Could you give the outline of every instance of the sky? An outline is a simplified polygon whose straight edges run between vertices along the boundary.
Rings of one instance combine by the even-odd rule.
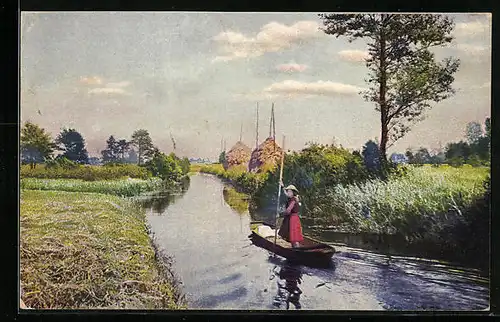
[[[360,149],[367,140],[379,138],[380,118],[373,103],[364,101],[359,91],[367,87],[366,44],[362,39],[352,42],[326,34],[320,30],[322,23],[316,13],[104,12],[21,12],[21,122],[31,121],[46,129],[54,137],[64,128],[75,128],[84,136],[90,156],[99,156],[109,135],[129,140],[134,130],[143,128],[149,131],[154,144],[167,154],[173,150],[170,132],[176,142],[175,153],[181,156],[217,158],[223,137],[228,149],[239,140],[241,127],[243,142],[254,148],[256,140],[256,107],[259,103],[259,142],[269,136],[270,104],[275,103],[276,136],[279,144],[285,135],[285,149],[300,150],[309,142],[335,143],[351,149]],[[394,145],[388,152],[404,152],[408,147],[417,148],[421,146],[433,149],[464,138],[465,125],[473,120],[482,123],[490,116],[491,68],[491,14],[451,14],[455,24],[453,44],[435,50],[436,58],[455,57],[462,61],[453,86],[457,92],[453,97],[433,105],[423,121],[413,126],[412,131]]]

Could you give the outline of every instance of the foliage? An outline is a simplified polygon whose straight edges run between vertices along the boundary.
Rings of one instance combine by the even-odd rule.
[[[146,162],[145,166],[153,175],[161,178],[162,180],[170,182],[177,182],[180,180],[184,173],[178,158],[172,153],[168,156],[163,153],[156,153],[151,160]]]
[[[154,155],[156,149],[155,149],[148,131],[143,129],[139,129],[134,132],[132,136],[131,144],[137,148],[138,164],[141,165]]]
[[[448,212],[455,207],[463,209],[471,205],[477,197],[482,195],[484,191],[482,184],[488,173],[488,168],[463,168],[441,167],[437,168],[428,166],[410,167],[407,176],[389,178],[389,181],[371,180],[363,184],[345,185],[340,184],[330,188],[324,198],[328,200],[323,209],[323,218],[327,221],[348,223],[353,230],[367,231],[381,233],[401,233],[406,236],[417,238],[423,228],[428,234],[437,232],[446,220]],[[366,215],[367,210],[369,211],[369,219]]]
[[[70,193],[47,191],[22,191],[21,196],[20,225],[20,280],[23,291],[22,300],[30,307],[36,309],[95,309],[99,308],[118,309],[177,309],[185,307],[177,282],[172,276],[170,267],[166,264],[160,265],[159,259],[144,223],[146,213],[134,203],[117,197],[98,194]]]
[[[91,182],[82,180],[72,179],[46,179],[26,178],[21,180],[20,185],[21,189],[32,190],[57,191],[76,192],[82,192],[108,194],[126,197],[130,197],[139,195],[145,192],[157,191],[165,187],[159,179],[142,180],[138,179],[114,180],[98,181]]]
[[[79,132],[74,129],[63,129],[56,139],[56,143],[60,151],[63,151],[63,156],[70,160],[80,163],[88,163],[88,153],[85,147],[85,141],[83,137]]]
[[[222,164],[225,162],[226,157],[226,153],[227,152],[223,151],[219,154],[219,158],[218,161],[221,165]]]
[[[124,139],[116,140],[112,134],[106,142],[106,150],[101,151],[102,157],[104,163],[124,163],[127,161],[126,156],[127,154],[130,160],[130,155],[135,153],[131,147],[132,143],[128,142]]]
[[[387,148],[391,146],[411,129],[412,124],[419,121],[423,118],[425,110],[431,107],[430,103],[442,101],[454,93],[451,86],[459,66],[459,61],[451,58],[447,58],[441,62],[436,62],[431,48],[437,46],[444,46],[450,43],[453,39],[451,35],[454,25],[453,21],[445,15],[431,14],[408,15],[393,14],[320,14],[324,27],[324,32],[337,37],[344,36],[351,42],[357,39],[364,39],[368,41],[368,57],[365,62],[370,72],[367,81],[370,86],[364,94],[364,98],[377,104],[376,110],[381,114],[381,129],[380,152],[385,161]]]
[[[46,162],[45,167],[48,169],[61,168],[66,170],[70,170],[75,169],[79,167],[79,164],[75,162],[70,160],[67,158],[63,156],[59,156],[53,160]]]
[[[467,142],[472,145],[472,144],[477,143],[477,142],[483,135],[483,130],[481,126],[482,125],[477,122],[469,122],[466,127],[466,134]]]
[[[127,177],[141,179],[148,179],[151,175],[147,169],[132,164],[122,165],[93,166],[87,165],[78,165],[75,167],[73,162],[66,159],[60,158],[55,161],[50,163],[45,166],[41,166],[33,169],[27,166],[21,166],[21,178],[59,179],[77,179],[89,181],[104,180],[111,180],[125,178]]]
[[[380,174],[382,169],[381,158],[380,151],[378,145],[374,141],[370,140],[364,145],[362,152],[364,164],[368,171],[369,171],[373,174]]]
[[[55,146],[49,133],[46,133],[44,129],[35,124],[30,122],[26,122],[21,130],[20,145],[22,161],[25,164],[29,163],[34,169],[37,163],[42,163],[50,159],[55,148]]]

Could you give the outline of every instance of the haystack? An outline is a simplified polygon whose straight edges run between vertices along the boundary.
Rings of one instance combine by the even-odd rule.
[[[250,159],[251,153],[251,149],[241,141],[239,141],[225,154],[225,162],[223,162],[223,166],[225,170],[226,170],[234,166],[243,165],[247,165]]]
[[[278,165],[281,160],[282,155],[284,151],[275,142],[273,138],[269,137],[262,143],[252,152],[249,164],[249,171],[257,173],[261,171],[264,165],[274,166]]]

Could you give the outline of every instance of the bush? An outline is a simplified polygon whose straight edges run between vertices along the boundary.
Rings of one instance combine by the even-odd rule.
[[[161,178],[162,180],[172,182],[178,182],[184,174],[182,166],[181,168],[180,160],[172,154],[168,155],[168,156],[162,153],[158,153],[150,160],[144,165],[153,175]]]

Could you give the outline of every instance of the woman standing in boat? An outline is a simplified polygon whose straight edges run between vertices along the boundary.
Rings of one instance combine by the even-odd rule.
[[[287,201],[286,206],[284,213],[284,219],[282,224],[278,233],[281,237],[291,243],[293,248],[301,246],[300,244],[303,240],[302,229],[300,220],[299,215],[300,206],[298,192],[297,188],[293,185],[288,185],[284,190],[287,197]],[[283,188],[283,184],[282,182],[280,184]]]

